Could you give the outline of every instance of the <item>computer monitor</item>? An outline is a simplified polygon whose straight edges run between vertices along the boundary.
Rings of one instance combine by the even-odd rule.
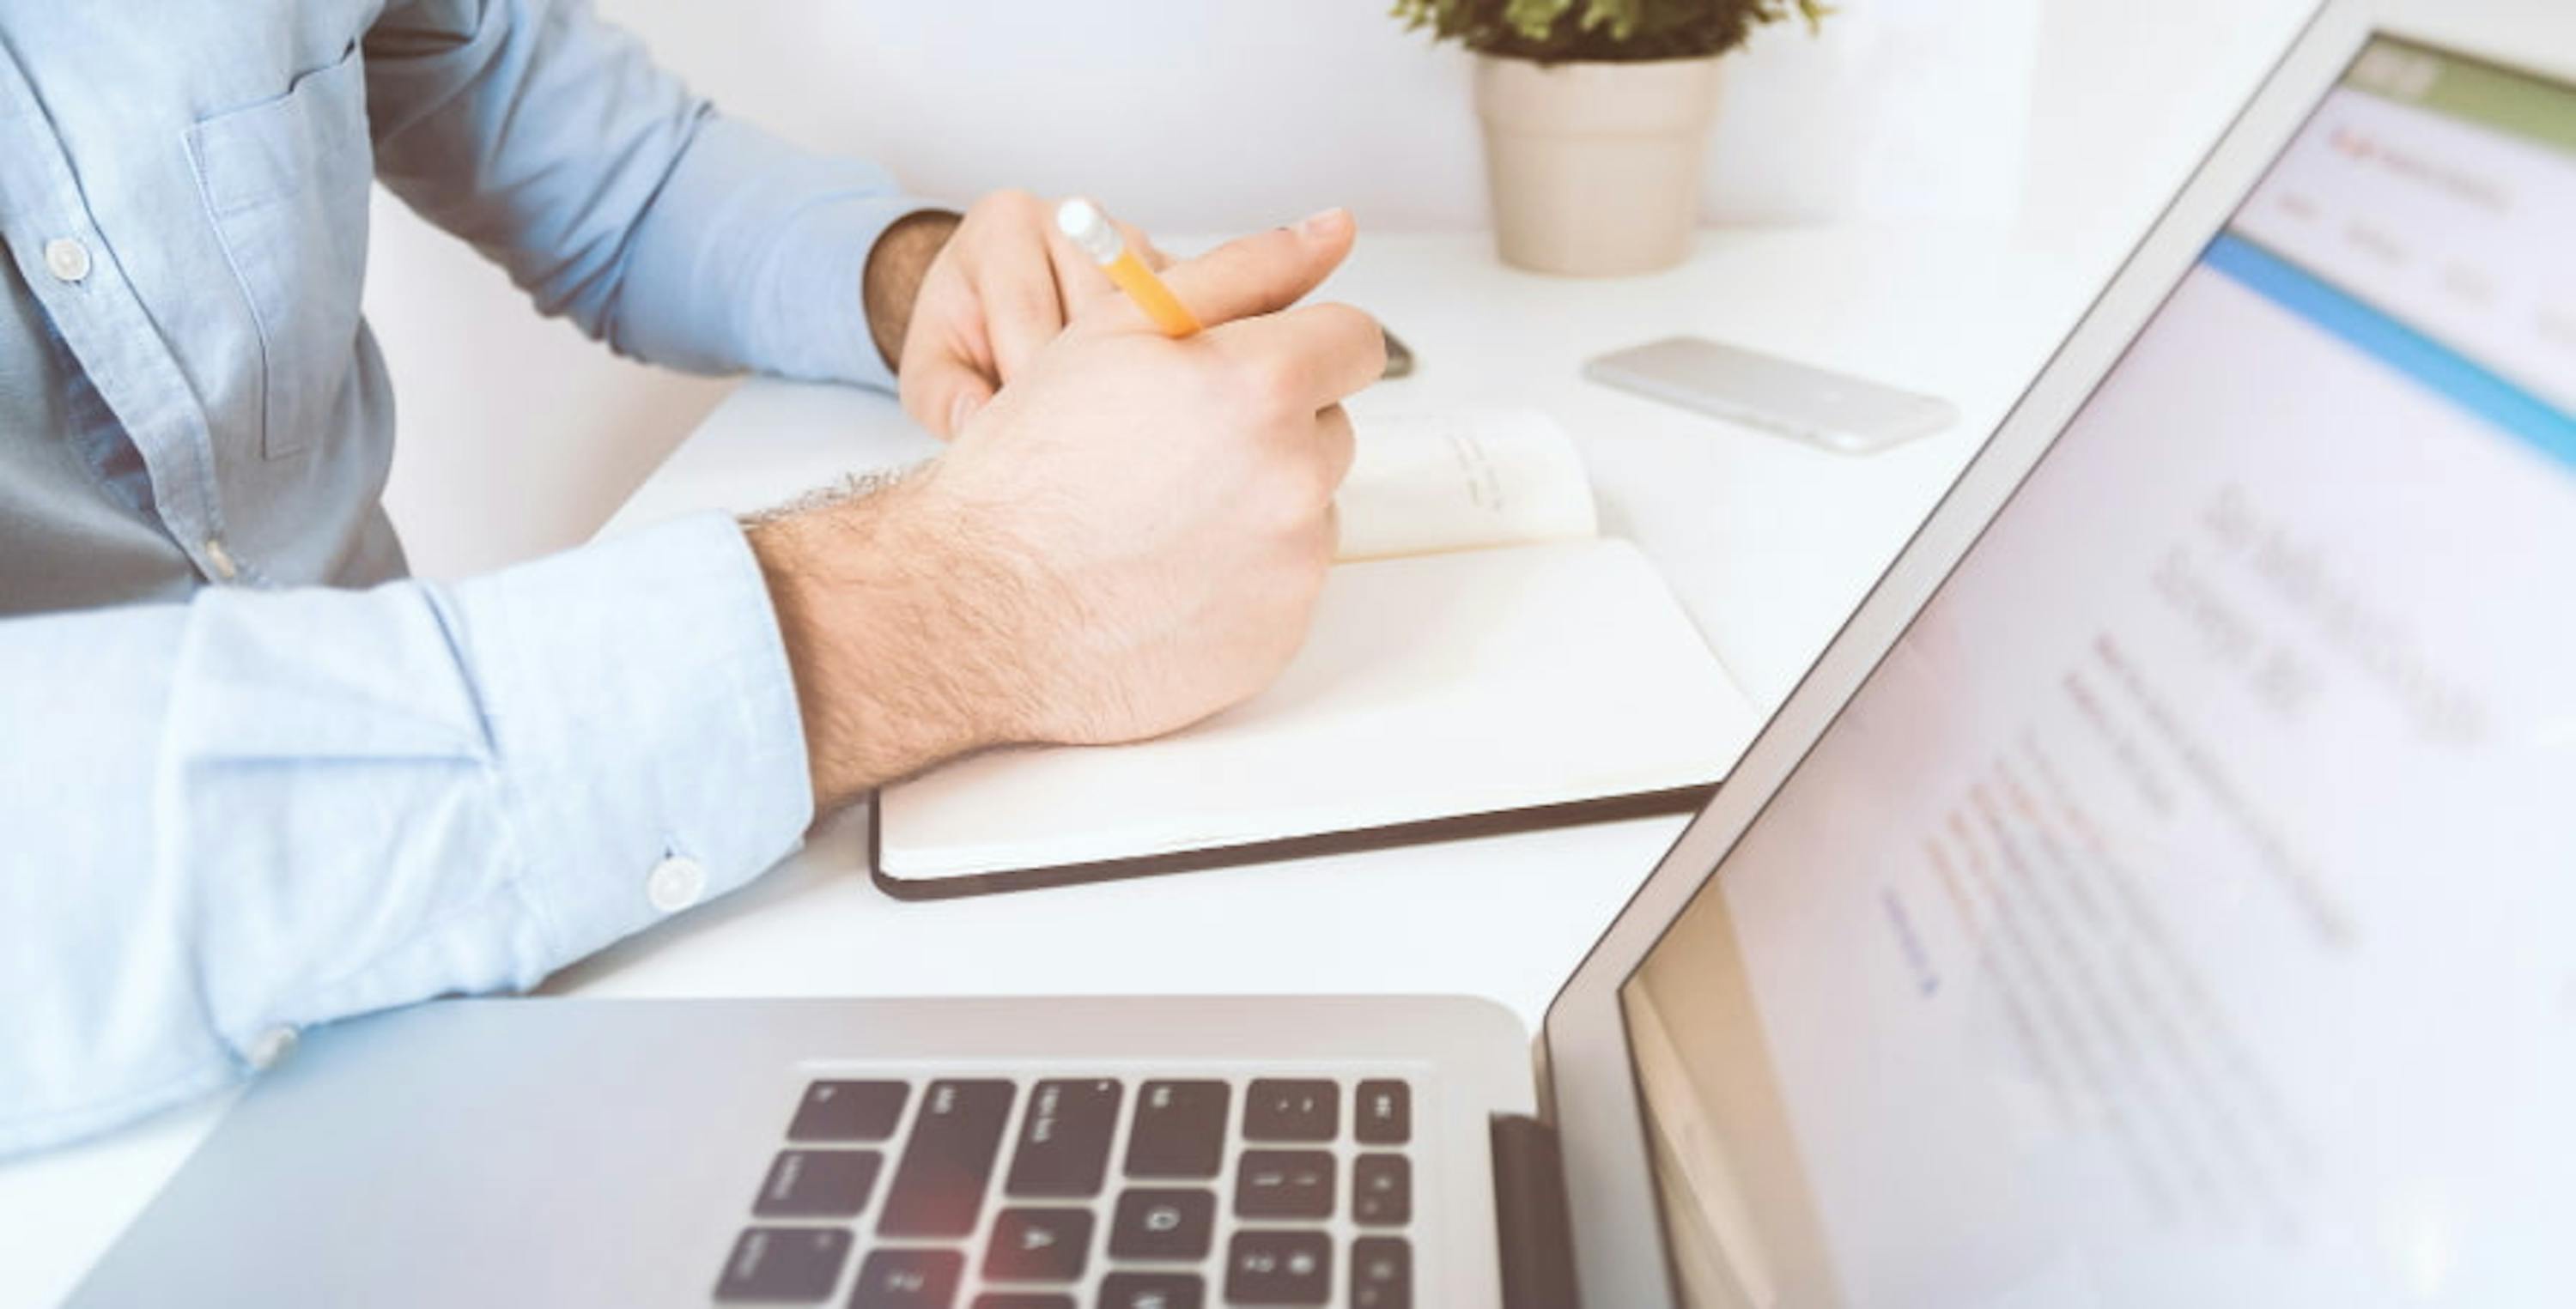
[[[2576,121],[2576,88],[2426,46],[2381,37],[2368,44],[1619,992],[1676,1285],[1694,1305],[2516,1302],[2570,1280],[2576,1163]]]

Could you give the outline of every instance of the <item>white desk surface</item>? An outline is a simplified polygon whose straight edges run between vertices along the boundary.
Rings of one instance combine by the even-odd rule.
[[[1419,353],[1420,373],[1365,394],[1354,410],[1497,404],[1538,406],[1575,432],[1594,471],[1606,531],[1635,539],[1663,568],[1721,659],[1765,706],[1783,697],[2110,273],[2109,248],[2050,248],[1989,230],[1817,228],[1709,232],[1687,266],[1660,277],[1610,282],[1551,280],[1501,269],[1480,234],[1369,236],[1325,293],[1371,308]],[[963,901],[901,903],[880,895],[863,876],[863,815],[821,828],[805,851],[747,889],[566,970],[545,991],[600,996],[694,996],[1117,993],[1447,992],[1493,996],[1535,1026],[1555,988],[1681,828],[1678,817]],[[1742,343],[1952,399],[1964,420],[1945,434],[1870,457],[1841,456],[1658,406],[1580,381],[1580,362],[1609,350],[1684,331]],[[610,521],[608,533],[697,508],[757,508],[853,470],[909,460],[936,448],[880,395],[756,382],[738,389]],[[75,1149],[0,1166],[0,1305],[43,1304],[63,1296],[220,1116],[221,1098]]]

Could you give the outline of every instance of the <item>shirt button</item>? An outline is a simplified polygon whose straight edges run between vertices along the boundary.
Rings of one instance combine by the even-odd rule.
[[[237,577],[239,567],[220,538],[209,538],[203,547],[209,566],[219,581],[230,582]]]
[[[59,237],[48,242],[43,249],[43,258],[49,272],[58,280],[67,283],[79,283],[87,277],[92,267],[91,255],[84,243],[75,238]]]
[[[651,870],[646,883],[648,900],[656,910],[665,914],[678,912],[696,903],[704,894],[707,880],[705,869],[696,861],[684,856],[674,855],[663,860]]]
[[[294,1028],[284,1025],[275,1025],[261,1032],[253,1042],[248,1052],[248,1059],[254,1069],[264,1071],[272,1068],[284,1059],[297,1046],[298,1034]]]

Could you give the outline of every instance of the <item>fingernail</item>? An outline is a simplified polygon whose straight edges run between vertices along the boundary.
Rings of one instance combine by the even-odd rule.
[[[1301,221],[1298,226],[1300,232],[1310,238],[1320,238],[1330,235],[1349,220],[1346,210],[1340,207],[1334,207],[1316,213]]]

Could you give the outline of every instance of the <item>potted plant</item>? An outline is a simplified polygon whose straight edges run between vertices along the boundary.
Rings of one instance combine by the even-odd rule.
[[[1814,26],[1826,12],[1822,0],[1396,0],[1395,16],[1476,53],[1475,98],[1483,127],[1499,251],[1505,262],[1538,271],[1580,275],[1630,274],[1670,267],[1686,257],[1697,210],[1703,159],[1719,96],[1721,56],[1741,45],[1755,27],[1797,16]]]

